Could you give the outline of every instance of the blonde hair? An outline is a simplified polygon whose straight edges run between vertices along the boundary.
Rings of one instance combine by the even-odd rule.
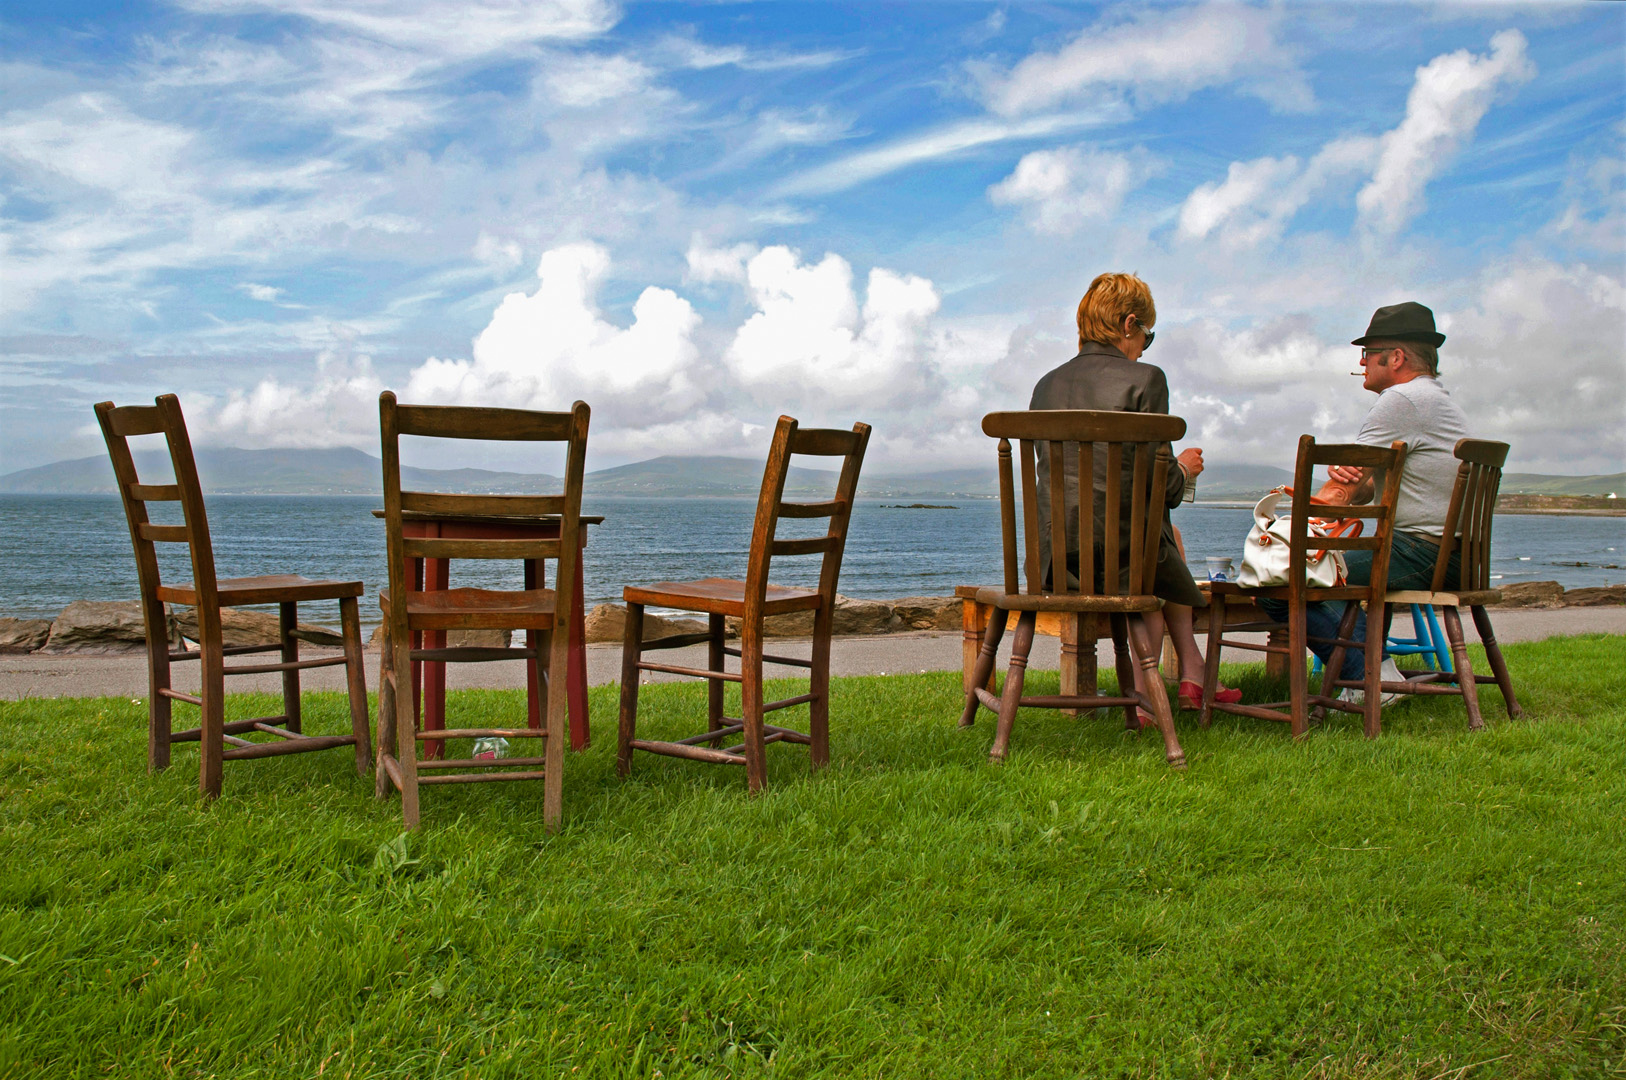
[[[1132,314],[1143,327],[1151,330],[1156,320],[1156,308],[1150,290],[1146,283],[1133,273],[1103,273],[1093,280],[1079,303],[1077,314],[1080,349],[1087,342],[1113,344],[1122,337],[1124,317]]]

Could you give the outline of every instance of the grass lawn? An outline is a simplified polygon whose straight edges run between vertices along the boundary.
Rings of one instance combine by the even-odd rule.
[[[1167,770],[1158,738],[1124,734],[1120,714],[1076,719],[1041,710],[1020,715],[1008,764],[990,767],[991,715],[961,731],[958,674],[837,679],[831,769],[810,777],[803,747],[770,746],[770,790],[749,799],[740,771],[640,754],[630,781],[614,775],[615,687],[593,691],[594,747],[567,760],[564,833],[544,836],[539,783],[425,789],[423,830],[403,838],[397,799],[377,803],[346,751],[226,764],[224,799],[207,807],[196,798],[196,749],[179,745],[168,774],[145,774],[145,706],[119,699],[0,702],[0,1077],[692,1076],[1591,1077],[1626,1075],[1626,639],[1593,635],[1506,648],[1527,718],[1509,722],[1493,686],[1480,691],[1489,729],[1470,736],[1459,702],[1419,698],[1388,709],[1381,740],[1363,740],[1356,717],[1337,717],[1296,745],[1279,725],[1222,716],[1208,733],[1181,722],[1189,770]],[[641,728],[663,738],[692,732],[704,698],[699,685],[646,687]],[[507,722],[522,705],[517,692],[464,692],[451,697],[453,722]],[[346,731],[343,697],[328,694],[307,705],[307,731]],[[227,718],[276,711],[269,698],[232,698]],[[1225,671],[1258,698],[1266,689],[1243,670]],[[1054,692],[1055,674],[1035,673],[1031,693]]]

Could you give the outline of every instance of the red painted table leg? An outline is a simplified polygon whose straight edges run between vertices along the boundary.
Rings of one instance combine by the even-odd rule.
[[[445,729],[445,708],[446,678],[445,663],[441,661],[428,661],[423,664],[423,731],[441,730]],[[425,591],[443,590],[449,587],[449,561],[444,559],[425,559]],[[446,632],[442,630],[423,631],[424,649],[437,649],[446,647]],[[445,745],[444,741],[427,741],[425,747],[424,758],[444,759]]]
[[[533,659],[526,659],[527,713],[527,726],[534,730],[541,730],[541,702],[533,691],[536,683],[537,661]],[[545,586],[545,565],[539,560],[526,559],[523,564],[524,588],[530,590]],[[527,630],[525,640],[527,646],[534,648],[538,645],[539,634],[534,631]]]
[[[567,683],[572,748],[579,751],[588,747],[590,743],[585,646],[585,630],[584,557],[578,556],[575,567],[574,600],[569,617],[569,641]],[[581,529],[581,548],[585,550],[587,535],[586,529]]]

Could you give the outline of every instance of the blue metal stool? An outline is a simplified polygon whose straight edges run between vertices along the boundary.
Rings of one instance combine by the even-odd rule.
[[[1384,653],[1389,656],[1422,655],[1429,670],[1452,672],[1453,668],[1449,645],[1440,627],[1432,605],[1410,604],[1414,636],[1409,638],[1396,636],[1396,629],[1392,624]],[[1316,656],[1311,675],[1320,674],[1323,666],[1321,659]]]

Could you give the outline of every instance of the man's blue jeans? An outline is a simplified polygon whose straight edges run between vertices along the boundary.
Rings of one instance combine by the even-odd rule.
[[[1430,537],[1398,531],[1393,534],[1387,584],[1388,589],[1426,590],[1430,588],[1439,552],[1438,544]],[[1346,603],[1322,601],[1308,604],[1306,622],[1311,651],[1326,664],[1335,646],[1316,642],[1315,638],[1335,639],[1346,608]],[[1369,584],[1373,551],[1347,551],[1348,583],[1356,585]],[[1347,681],[1364,679],[1364,650],[1350,647],[1345,654],[1340,676]],[[1260,599],[1257,603],[1275,622],[1287,622],[1288,603],[1279,600]],[[1459,554],[1453,551],[1448,564],[1447,587],[1454,585],[1459,581]],[[1362,611],[1357,613],[1352,639],[1363,640],[1366,632],[1366,614]]]

